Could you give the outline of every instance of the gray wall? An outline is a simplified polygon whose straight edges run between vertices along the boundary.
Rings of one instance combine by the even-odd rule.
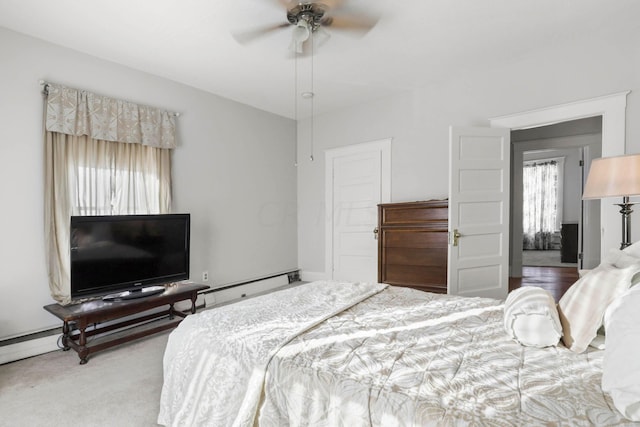
[[[173,210],[192,214],[191,279],[199,280],[204,269],[209,271],[209,285],[216,286],[260,277],[297,268],[296,229],[296,174],[293,159],[295,151],[295,122],[179,84],[0,28],[0,110],[2,137],[0,148],[0,192],[2,203],[0,211],[0,256],[2,273],[0,279],[0,339],[60,325],[58,320],[43,310],[42,306],[51,303],[44,260],[42,103],[38,81],[43,79],[109,96],[159,107],[183,113],[177,120],[179,144],[173,155]]]
[[[316,159],[313,163],[301,157],[298,172],[298,212],[299,264],[303,271],[315,278],[324,275],[325,256],[324,167],[323,150],[392,136],[392,201],[396,202],[446,197],[448,193],[448,154],[449,126],[488,126],[491,118],[632,90],[627,99],[626,153],[640,152],[640,44],[636,42],[640,36],[640,28],[615,28],[565,42],[538,46],[502,63],[489,63],[478,66],[470,62],[464,69],[452,70],[448,79],[431,85],[412,89],[374,102],[318,116],[314,122]],[[633,240],[639,240],[638,215],[633,218]],[[308,150],[304,139],[298,139],[298,151],[305,154]],[[299,132],[303,132],[309,124],[303,121],[298,124]],[[606,226],[620,228],[618,222]]]

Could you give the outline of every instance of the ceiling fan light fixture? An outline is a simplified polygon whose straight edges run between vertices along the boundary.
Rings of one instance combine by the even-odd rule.
[[[308,40],[311,32],[309,28],[308,23],[304,20],[299,20],[292,32],[292,39],[289,48],[292,51],[299,53],[303,53],[303,46],[304,42]]]

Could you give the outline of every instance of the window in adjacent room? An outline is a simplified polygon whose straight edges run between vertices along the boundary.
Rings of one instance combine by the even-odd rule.
[[[523,249],[554,249],[554,237],[559,234],[562,218],[562,190],[564,157],[523,162]]]

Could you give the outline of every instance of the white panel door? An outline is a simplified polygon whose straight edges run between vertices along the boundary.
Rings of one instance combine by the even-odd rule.
[[[377,204],[389,201],[390,193],[389,173],[390,163],[390,140],[384,140],[326,151],[327,215],[328,220],[327,239],[327,272],[330,279],[360,282],[377,282],[377,240],[374,231],[377,226]]]
[[[457,295],[505,298],[508,292],[509,231],[510,129],[484,128],[463,128],[451,127],[450,132],[450,156],[449,229],[450,236],[449,247],[448,293]]]

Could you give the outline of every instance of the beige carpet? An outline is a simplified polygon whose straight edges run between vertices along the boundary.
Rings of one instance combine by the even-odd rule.
[[[53,427],[100,426],[156,426],[162,383],[162,359],[169,332],[162,333],[91,355],[87,364],[79,366],[79,359],[74,351],[57,351],[0,366],[0,426],[15,427],[26,427],[49,426]]]

